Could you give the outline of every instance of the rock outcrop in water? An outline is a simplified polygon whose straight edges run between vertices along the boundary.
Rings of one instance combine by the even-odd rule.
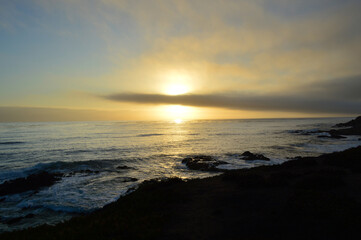
[[[343,129],[334,129],[328,132],[332,135],[332,134],[337,135],[361,135],[361,116],[357,117],[357,118],[345,123],[336,124],[334,127],[342,128]],[[347,127],[348,128],[343,128],[345,127]]]
[[[116,169],[119,170],[134,170],[135,168],[124,165],[119,165],[121,166],[117,166]]]
[[[269,161],[270,159],[261,154],[254,154],[248,151],[245,152],[241,155],[242,159],[243,160],[247,160],[251,161],[256,160],[260,160]]]
[[[20,193],[32,190],[35,191],[40,189],[44,187],[48,187],[51,186],[61,179],[62,175],[64,174],[56,173],[50,173],[43,171],[43,172],[32,174],[27,177],[23,178],[18,178],[13,180],[5,181],[4,183],[0,184],[0,196],[1,196]]]
[[[134,182],[138,181],[138,179],[133,177],[122,177],[120,178],[119,178],[121,182]]]
[[[328,135],[321,135],[317,137],[320,138],[326,138],[341,139],[346,138],[346,137],[339,135],[337,135],[339,134],[333,131],[335,130],[331,130],[327,132],[330,134]]]
[[[361,135],[361,116],[357,117],[357,118],[345,123],[340,123],[333,126],[333,128],[337,128],[339,129],[325,130],[293,130],[289,132],[301,135],[322,134],[326,133],[327,135],[319,135],[318,138],[331,138],[338,139],[347,138],[341,135]]]
[[[361,124],[361,116],[357,117],[357,118],[345,123],[340,123],[335,125],[334,127],[353,127],[360,126]]]
[[[227,162],[217,160],[210,156],[200,155],[198,156],[188,157],[182,160],[182,164],[183,162],[188,168],[192,170],[207,171],[222,171],[222,170],[215,168],[219,165],[223,164],[227,164]]]

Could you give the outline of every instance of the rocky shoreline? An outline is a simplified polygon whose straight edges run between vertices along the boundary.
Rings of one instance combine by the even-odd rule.
[[[229,171],[215,177],[185,181],[178,178],[143,182],[137,190],[102,209],[85,216],[77,217],[55,226],[42,226],[31,229],[1,234],[0,239],[360,239],[361,235],[361,167],[361,146],[344,151],[313,157],[301,158],[276,165]]]
[[[277,165],[227,171],[215,177],[185,181],[177,178],[147,181],[141,184],[137,190],[93,213],[75,218],[55,226],[42,226],[30,229],[1,234],[0,239],[168,239],[361,239],[361,146],[340,152],[322,155],[318,157],[302,157]],[[183,160],[189,168],[194,167],[198,170],[213,171],[217,165],[225,164],[206,156],[198,156]],[[345,127],[358,130],[358,124],[338,126],[337,135],[345,132],[349,133],[354,130],[338,129]],[[258,158],[263,156],[246,152],[243,157]]]

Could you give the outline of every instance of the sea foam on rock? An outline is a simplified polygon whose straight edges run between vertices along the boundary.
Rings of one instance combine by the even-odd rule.
[[[20,193],[32,190],[34,191],[39,190],[39,189],[44,187],[48,187],[54,184],[58,181],[60,180],[63,175],[64,174],[58,173],[50,173],[43,171],[42,172],[29,175],[28,177],[22,178],[18,178],[13,180],[5,181],[4,183],[0,184],[0,196],[1,196]]]
[[[261,154],[254,154],[248,151],[244,152],[241,156],[241,159],[244,160],[260,160],[269,161],[270,159]]]
[[[201,155],[197,155],[199,156],[188,157],[182,160],[182,164],[183,162],[188,168],[192,170],[207,171],[222,171],[221,169],[215,168],[219,165],[224,164],[229,164],[226,162],[217,160],[210,156]]]

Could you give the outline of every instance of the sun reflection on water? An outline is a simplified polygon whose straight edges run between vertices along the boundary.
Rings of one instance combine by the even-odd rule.
[[[177,124],[179,124],[183,122],[183,120],[181,119],[176,119],[173,121]]]

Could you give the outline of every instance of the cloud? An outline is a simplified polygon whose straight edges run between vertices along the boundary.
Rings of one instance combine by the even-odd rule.
[[[311,83],[305,84],[301,84],[292,91],[299,94],[305,93],[305,95],[314,98],[316,97],[321,98],[331,98],[335,100],[337,99],[342,100],[361,101],[361,76],[349,76],[351,77],[333,79],[318,81]]]
[[[301,1],[271,0],[227,0],[221,1],[195,0],[96,0],[92,1],[82,0],[29,0],[27,4],[14,0],[0,7],[0,29],[5,33],[11,29],[15,30],[18,47],[14,43],[1,45],[12,55],[11,47],[27,50],[34,49],[29,40],[45,49],[48,45],[49,51],[44,51],[44,65],[18,54],[19,61],[13,61],[17,65],[23,61],[26,67],[9,67],[4,70],[15,69],[11,79],[1,75],[6,82],[2,89],[1,97],[12,105],[16,103],[38,105],[32,98],[23,98],[22,94],[30,91],[28,82],[32,84],[31,95],[44,95],[45,87],[68,90],[108,92],[135,92],[156,94],[123,94],[105,97],[109,99],[125,102],[160,104],[183,104],[193,106],[209,106],[235,109],[272,110],[307,112],[353,112],[359,105],[360,82],[357,77],[348,80],[344,77],[361,75],[361,31],[359,25],[361,18],[359,11],[361,4],[360,0],[309,0]],[[174,76],[168,72],[183,72],[190,77],[189,86],[196,94],[181,96],[164,96],[158,94],[164,86],[174,81]],[[47,100],[40,104],[56,101],[59,106],[64,106],[65,97],[46,96]],[[69,44],[64,46],[65,51],[50,38],[48,32],[56,34],[55,38]],[[81,99],[70,104],[78,108],[84,106]],[[95,103],[87,100],[85,108],[93,108]],[[37,77],[45,71],[51,71],[46,77]],[[53,62],[63,59],[67,66]],[[22,69],[23,76],[19,76],[16,69]],[[54,66],[61,67],[60,71],[54,72]],[[37,37],[44,38],[44,47]],[[36,52],[25,56],[39,56]],[[10,100],[4,98],[5,94],[11,96]],[[14,56],[5,60],[9,63]],[[213,94],[216,90],[224,93]],[[25,69],[33,69],[30,74]],[[237,95],[229,91],[239,91]]]
[[[116,112],[112,111],[93,110],[85,109],[78,109],[56,108],[29,107],[6,107],[0,106],[0,122],[27,122],[62,121],[95,121],[118,120],[124,120],[124,116]]]
[[[199,107],[210,107],[236,109],[242,110],[281,111],[291,112],[312,113],[331,113],[352,114],[356,114],[360,113],[361,105],[361,101],[337,101],[333,99],[315,98],[306,98],[298,96],[283,96],[261,95],[257,96],[245,95],[241,95],[235,96],[223,94],[205,94],[201,95],[195,94],[180,95],[174,96],[158,94],[131,94],[115,94],[106,96],[103,98],[110,100],[122,102],[128,102],[142,104],[169,104],[190,106]]]
[[[191,106],[200,107],[209,107],[260,111],[279,111],[290,112],[313,113],[350,114],[359,114],[361,107],[361,92],[358,90],[361,89],[361,76],[357,76],[344,79],[338,79],[320,82],[313,85],[307,84],[298,86],[298,89],[289,89],[282,92],[265,94],[255,93],[239,93],[199,94],[172,95],[154,94],[127,93],[113,94],[102,96],[102,98],[114,101],[135,103],[142,104],[170,104]]]

